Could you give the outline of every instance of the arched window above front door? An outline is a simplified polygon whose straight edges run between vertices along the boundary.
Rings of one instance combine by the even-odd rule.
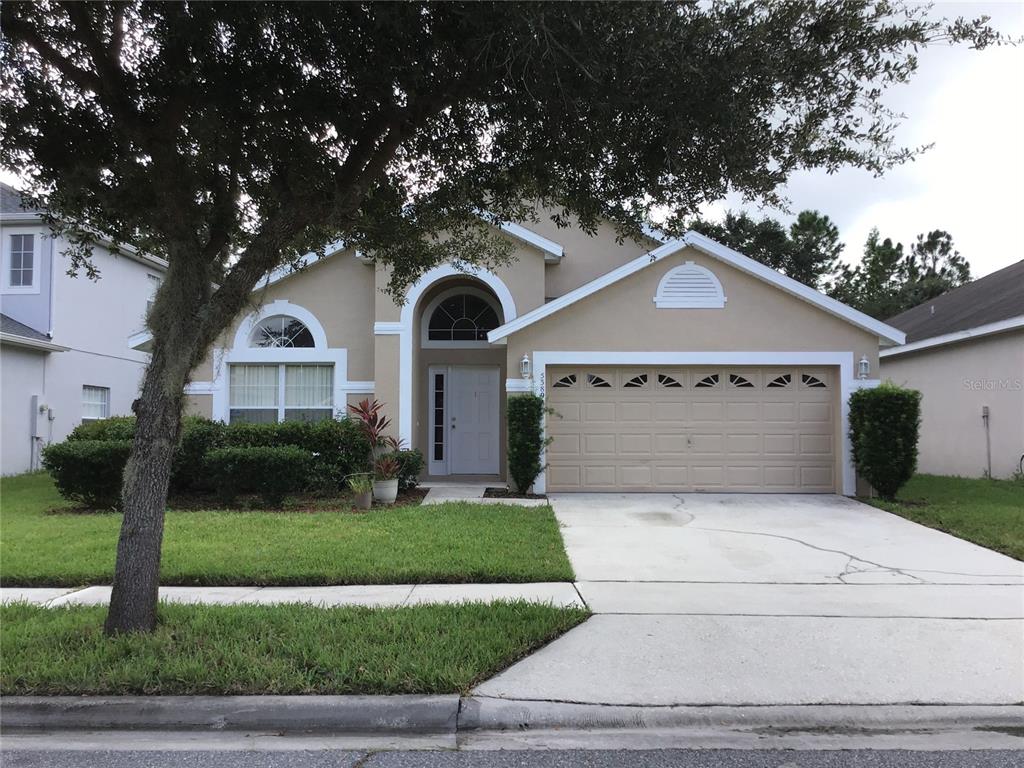
[[[486,292],[473,288],[464,287],[452,289],[441,294],[428,305],[422,320],[423,324],[422,343],[424,347],[444,347],[487,346],[487,332],[498,327],[501,323],[496,303]]]

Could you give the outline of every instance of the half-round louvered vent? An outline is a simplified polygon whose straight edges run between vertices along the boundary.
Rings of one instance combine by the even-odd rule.
[[[711,271],[692,262],[687,262],[670,270],[661,280],[654,301],[658,308],[723,308],[726,300],[720,283]]]

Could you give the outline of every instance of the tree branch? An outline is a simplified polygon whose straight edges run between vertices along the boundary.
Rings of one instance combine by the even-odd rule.
[[[67,79],[85,91],[100,95],[102,84],[99,77],[94,73],[80,68],[74,65],[36,31],[31,25],[16,17],[13,7],[8,3],[2,3],[0,7],[0,24],[4,29],[4,34],[11,40],[25,44],[31,48],[48,64],[54,68]]]

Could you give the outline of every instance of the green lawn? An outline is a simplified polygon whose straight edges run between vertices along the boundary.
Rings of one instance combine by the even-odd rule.
[[[287,585],[566,581],[574,579],[551,507],[534,508],[460,503],[425,507],[417,506],[382,509],[360,514],[319,509],[312,512],[235,511],[168,511],[164,538],[161,581],[165,585]],[[68,506],[58,495],[48,475],[38,473],[0,479],[0,584],[11,586],[73,586],[110,583],[121,516],[117,514],[54,513],[49,510]]]
[[[874,499],[868,501],[874,505],[918,523],[932,527],[1024,561],[1024,481],[975,479],[927,475],[917,475],[900,491],[896,504]]]
[[[539,604],[498,602],[490,604],[436,605],[401,608],[318,608],[300,605],[261,606],[161,605],[159,626],[155,634],[106,637],[101,633],[105,607],[40,608],[18,603],[0,608],[0,692],[4,695],[139,695],[352,694],[461,693],[581,622],[588,615],[584,609],[561,609]]]

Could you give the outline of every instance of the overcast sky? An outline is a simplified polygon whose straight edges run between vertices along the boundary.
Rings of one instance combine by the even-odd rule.
[[[846,244],[844,260],[858,262],[869,231],[877,225],[882,235],[909,245],[919,233],[941,228],[952,234],[956,248],[970,261],[973,277],[979,277],[1024,258],[1021,224],[1024,219],[1024,46],[973,51],[964,47],[934,46],[920,53],[918,73],[908,85],[887,92],[886,105],[908,116],[896,137],[906,147],[935,144],[927,153],[877,179],[865,171],[846,170],[830,176],[822,172],[805,172],[794,176],[786,191],[794,212],[811,207],[832,217]],[[990,15],[994,26],[1011,36],[1024,37],[1024,1],[937,3],[933,13],[946,17]],[[717,218],[730,206],[728,201],[705,212],[709,218]],[[751,214],[765,213],[786,219],[779,212],[750,209]]]
[[[919,70],[911,83],[887,93],[886,104],[907,116],[896,137],[903,146],[935,145],[929,152],[877,179],[864,171],[846,170],[830,176],[820,171],[796,174],[786,190],[794,211],[814,207],[834,219],[846,244],[845,260],[857,262],[870,228],[877,226],[882,234],[909,245],[919,233],[940,228],[952,233],[956,247],[967,257],[977,278],[1024,258],[1024,245],[1020,233],[1024,210],[1024,46],[973,51],[963,47],[934,46],[921,53]],[[1024,36],[1024,0],[998,2],[937,3],[933,13],[946,17],[989,15],[997,28],[1014,38]],[[710,219],[720,217],[728,207],[738,208],[736,201],[724,201],[705,212]],[[0,172],[0,178],[16,184],[14,175]],[[786,218],[780,211],[750,211]]]

